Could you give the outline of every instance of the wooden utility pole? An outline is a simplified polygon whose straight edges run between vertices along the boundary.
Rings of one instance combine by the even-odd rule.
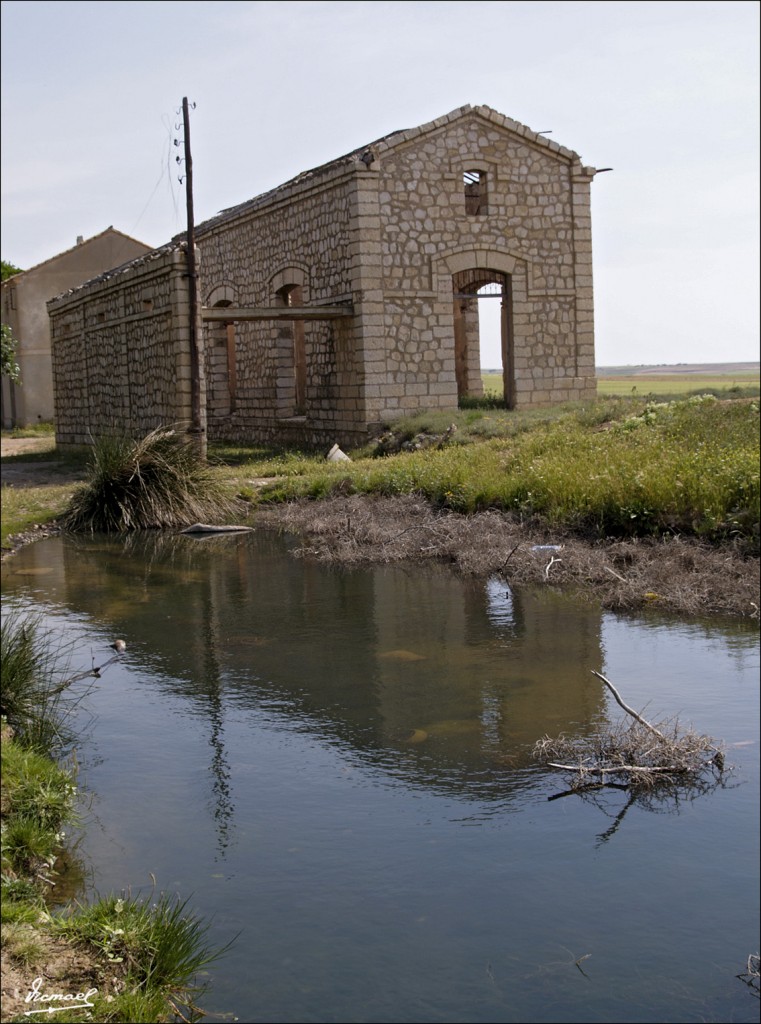
[[[206,444],[205,425],[202,418],[202,404],[199,343],[199,314],[194,225],[192,155],[191,156],[189,106],[187,97],[183,97],[182,106],[183,113],[185,172],[187,218],[187,253],[190,347],[191,383],[191,423],[190,432],[196,437],[200,457],[206,459]]]

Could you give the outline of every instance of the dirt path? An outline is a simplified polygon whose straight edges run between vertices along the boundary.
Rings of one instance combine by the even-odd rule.
[[[23,455],[38,455],[49,451],[52,456],[55,451],[55,439],[51,436],[39,438],[0,438],[0,456],[4,459],[12,458],[13,462],[4,462],[0,471],[3,485],[28,486],[51,484],[63,484],[80,480],[82,476],[81,472],[52,459],[50,462],[37,460],[27,462],[23,461]]]
[[[52,437],[34,438],[14,438],[2,437],[0,440],[0,456],[4,457],[9,456],[14,456],[31,452],[36,452],[43,451],[54,446],[54,442]]]

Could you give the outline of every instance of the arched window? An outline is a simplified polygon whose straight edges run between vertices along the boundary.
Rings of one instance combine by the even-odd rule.
[[[237,384],[235,331],[235,323],[214,322],[206,327],[206,357],[207,407],[212,418],[227,417],[235,411]],[[212,303],[215,308],[231,306],[232,302],[224,297]]]
[[[304,321],[298,320],[281,322],[278,326],[278,406],[281,416],[303,416],[306,412],[306,385],[307,381],[305,331]],[[303,292],[300,284],[288,284],[280,288],[276,293],[276,298],[279,305],[293,308],[304,305]]]

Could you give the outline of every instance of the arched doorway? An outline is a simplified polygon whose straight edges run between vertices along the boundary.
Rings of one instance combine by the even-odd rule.
[[[489,369],[499,369],[501,373],[505,406],[513,409],[515,401],[512,331],[512,295],[511,274],[484,268],[475,268],[455,272],[452,276],[455,353],[455,373],[457,385],[458,401],[468,397],[479,397],[483,395],[482,371]],[[486,349],[485,326],[480,307],[486,303],[499,303],[498,317],[490,317],[492,331],[496,334],[496,349],[492,346],[491,351],[499,354],[500,366],[485,365],[482,356]],[[488,362],[497,362],[495,357]]]

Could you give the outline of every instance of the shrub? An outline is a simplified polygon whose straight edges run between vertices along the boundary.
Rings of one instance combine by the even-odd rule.
[[[126,532],[130,530],[187,526],[202,520],[220,520],[235,511],[236,503],[225,495],[208,464],[200,460],[192,440],[170,429],[158,428],[137,441],[123,436],[105,436],[96,440],[93,448],[89,482],[75,493],[61,520],[63,528],[73,532]]]

